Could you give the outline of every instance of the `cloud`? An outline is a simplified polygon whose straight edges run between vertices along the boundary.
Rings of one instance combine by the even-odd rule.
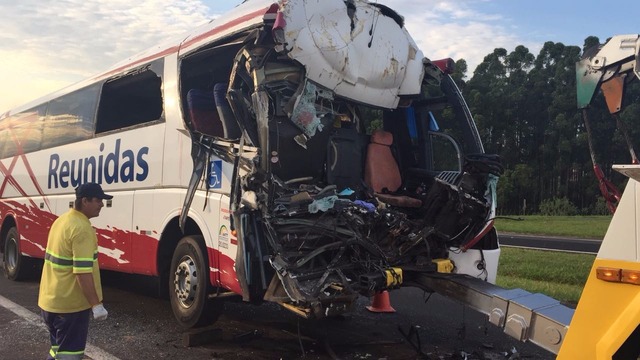
[[[0,94],[0,113],[104,70],[121,60],[164,40],[181,34],[210,20],[209,8],[200,1],[192,0],[141,0],[134,2],[127,0],[61,0],[44,2],[40,0],[22,0],[11,5],[5,4],[0,5],[1,20],[0,25],[0,59],[4,59],[0,68],[0,82],[11,91]]]
[[[434,0],[386,0],[385,5],[395,9],[405,18],[405,26],[423,52],[425,56],[431,59],[451,58],[455,60],[465,59],[468,65],[467,77],[471,77],[476,66],[482,62],[485,56],[493,52],[494,48],[504,48],[508,51],[514,50],[516,46],[521,45],[528,47],[530,52],[535,55],[542,47],[541,43],[531,42],[517,36],[517,25],[510,25],[510,21],[497,14],[488,13],[478,10],[483,1],[473,0],[438,1]]]
[[[204,0],[142,0],[132,3],[128,0],[59,0],[55,1],[21,0],[9,6],[7,1],[0,2],[0,60],[0,80],[5,90],[0,90],[0,113],[104,70],[110,66],[153,45],[182,34],[189,30],[214,18],[212,6],[221,11],[219,0],[209,1],[212,7],[206,5]],[[405,19],[407,28],[427,57],[433,59],[450,57],[456,60],[464,57],[469,67],[468,77],[472,76],[473,69],[496,47],[502,47],[510,51],[520,44],[527,46],[534,55],[543,46],[517,37],[517,26],[498,15],[481,11],[484,0],[380,0],[386,5],[397,10]],[[234,7],[241,0],[233,0]]]

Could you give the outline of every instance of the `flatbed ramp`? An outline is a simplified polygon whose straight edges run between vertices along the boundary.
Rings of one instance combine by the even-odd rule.
[[[428,273],[405,271],[404,285],[418,287],[427,291],[434,292],[458,301],[488,316],[489,322],[503,329],[505,333],[524,342],[528,341],[555,354],[559,352],[575,310],[563,305],[559,301],[540,293],[531,293],[522,289],[505,289],[482,280],[466,275]]]

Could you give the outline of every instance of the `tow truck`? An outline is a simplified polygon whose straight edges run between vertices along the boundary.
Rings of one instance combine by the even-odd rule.
[[[593,150],[590,146],[594,167],[602,193],[614,215],[592,267],[576,309],[569,308],[558,301],[543,294],[533,294],[521,289],[505,289],[466,275],[421,274],[414,280],[423,288],[432,290],[459,301],[487,315],[490,323],[503,328],[505,333],[524,342],[529,341],[557,355],[557,360],[619,360],[626,359],[637,360],[640,356],[640,276],[640,229],[638,222],[640,211],[640,166],[629,137],[625,135],[631,156],[630,164],[613,165],[613,169],[630,178],[622,195],[606,180],[593,155]],[[623,98],[625,87],[629,82],[640,78],[640,35],[618,35],[610,38],[607,42],[585,50],[582,59],[576,63],[577,108],[582,109],[587,130],[589,126],[587,114],[589,106],[600,91],[604,95],[609,112],[615,117],[622,132],[627,134],[617,115],[623,108]]]
[[[613,165],[613,169],[629,177],[626,187],[616,206],[615,212],[589,275],[566,337],[558,355],[559,360],[570,359],[637,359],[640,354],[640,281],[640,242],[638,220],[640,209],[640,166],[627,136],[632,164]],[[576,65],[578,107],[585,112],[599,89],[605,98],[609,112],[615,116],[623,109],[623,95],[626,86],[629,82],[640,78],[640,34],[613,36],[604,44],[585,51],[582,59]]]

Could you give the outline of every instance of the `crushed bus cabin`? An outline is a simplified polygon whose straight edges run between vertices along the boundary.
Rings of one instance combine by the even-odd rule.
[[[250,0],[174,42],[163,43],[117,64],[105,72],[4,114],[0,120],[0,242],[6,276],[15,281],[28,275],[34,259],[43,259],[49,225],[72,205],[75,187],[86,181],[96,182],[114,196],[93,222],[99,238],[99,261],[101,269],[158,277],[160,294],[169,297],[176,319],[184,328],[212,323],[221,312],[225,297],[235,295],[250,303],[275,302],[304,317],[328,317],[348,311],[356,298],[415,284],[413,275],[428,273],[466,274],[494,283],[500,249],[494,227],[496,183],[503,169],[497,156],[485,153],[471,114],[450,74],[452,60],[434,61],[426,59],[404,27],[402,16],[384,5],[358,0],[302,1]]]

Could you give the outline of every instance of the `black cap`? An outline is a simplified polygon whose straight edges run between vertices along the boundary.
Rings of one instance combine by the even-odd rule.
[[[81,198],[85,197],[89,198],[110,199],[114,197],[111,195],[105,194],[100,185],[96,183],[86,183],[79,186],[75,189],[76,194],[76,198]]]

